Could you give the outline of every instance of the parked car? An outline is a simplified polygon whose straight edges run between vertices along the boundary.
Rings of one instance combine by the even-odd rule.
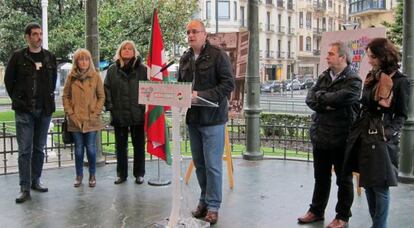
[[[281,88],[282,86],[280,81],[274,80],[269,80],[271,81],[267,81],[262,84],[260,89],[262,93],[263,92],[268,92],[272,93],[277,92],[281,92]]]
[[[286,84],[286,90],[290,91],[293,90],[300,90],[301,88],[301,84],[299,80],[298,79],[294,79],[290,81]]]
[[[315,82],[313,78],[308,78],[304,79],[304,80],[300,82],[300,85],[301,89],[310,89],[308,88],[314,87],[312,86],[316,83]]]

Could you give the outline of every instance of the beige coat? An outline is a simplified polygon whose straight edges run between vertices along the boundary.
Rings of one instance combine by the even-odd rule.
[[[86,76],[82,82],[75,74],[69,74],[65,83],[62,97],[65,114],[68,116],[68,131],[73,132],[83,132],[83,133],[100,130],[104,127],[101,120],[101,111],[102,111],[105,99],[105,95],[102,81],[98,73],[94,73],[94,74]]]

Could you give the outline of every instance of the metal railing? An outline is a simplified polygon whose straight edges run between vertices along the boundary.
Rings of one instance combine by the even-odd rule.
[[[263,153],[267,155],[274,156],[284,159],[300,160],[311,161],[311,145],[308,134],[308,123],[299,123],[294,124],[286,122],[280,123],[274,124],[262,124],[260,138]],[[67,166],[73,166],[74,162],[74,150],[73,145],[64,144],[61,139],[61,126],[63,119],[52,119],[53,127],[48,134],[47,144],[45,147],[45,155],[44,168],[53,168]],[[0,163],[0,175],[14,173],[18,172],[18,151],[17,140],[13,122],[2,122],[0,132],[0,156],[2,160]],[[231,147],[233,153],[241,153],[245,151],[246,139],[246,126],[243,119],[231,119],[228,123],[227,127],[229,132]],[[105,160],[115,158],[115,154],[114,150],[115,144],[112,126],[106,126],[101,132],[101,146]],[[190,156],[190,152],[189,139],[186,126],[182,126],[181,132],[182,142],[181,152],[185,155]],[[148,153],[149,159],[153,159]],[[170,135],[171,137],[171,129],[169,126]]]

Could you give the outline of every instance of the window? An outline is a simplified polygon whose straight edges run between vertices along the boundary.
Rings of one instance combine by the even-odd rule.
[[[280,29],[282,22],[282,18],[281,14],[278,14],[278,23],[279,29]]]
[[[311,49],[311,37],[307,36],[309,37],[306,37],[306,51],[309,51],[310,53]]]
[[[288,58],[293,58],[291,51],[291,41],[288,41]]]
[[[270,12],[267,12],[266,28],[266,31],[270,31],[271,29],[270,20],[271,22],[271,17]]]
[[[299,15],[299,28],[303,28],[303,12],[300,12]]]
[[[206,1],[206,19],[211,19],[211,1]]]
[[[309,29],[313,28],[312,27],[312,14],[311,12],[307,12],[306,15],[306,27]]]
[[[303,36],[299,36],[299,51],[303,51]]]
[[[278,40],[278,50],[277,48],[278,52],[277,57],[280,58],[281,58],[281,40]]]
[[[293,33],[291,27],[291,18],[292,17],[288,16],[288,31],[287,29],[288,34],[289,34]]]
[[[218,0],[218,18],[221,19],[230,19],[230,1],[228,0]]]
[[[270,39],[266,39],[266,58],[270,58],[271,57],[270,54]]]
[[[237,8],[238,10],[237,6],[237,2],[235,1],[234,1],[234,20],[237,21]]]
[[[246,7],[242,6],[240,8],[240,24],[242,27],[246,27],[245,18],[245,8]]]

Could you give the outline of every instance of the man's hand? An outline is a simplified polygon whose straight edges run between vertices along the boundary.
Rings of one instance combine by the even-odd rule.
[[[198,98],[197,97],[198,95],[197,91],[192,91],[192,99]]]

